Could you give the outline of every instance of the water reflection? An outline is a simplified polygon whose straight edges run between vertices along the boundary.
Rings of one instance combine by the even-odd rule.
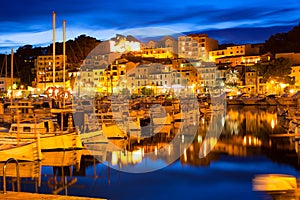
[[[138,142],[134,140],[115,140],[105,143],[88,144],[88,150],[59,152],[44,152],[42,161],[33,169],[41,169],[40,174],[30,176],[37,179],[37,183],[30,183],[24,180],[27,176],[22,177],[22,191],[108,198],[119,199],[134,199],[138,195],[144,199],[148,199],[169,197],[174,199],[183,198],[198,198],[199,193],[207,194],[206,198],[215,199],[223,199],[221,193],[226,197],[234,199],[241,197],[245,199],[254,199],[267,198],[266,194],[258,194],[252,191],[252,180],[257,174],[268,173],[290,173],[297,176],[299,169],[299,157],[296,150],[297,144],[292,138],[271,138],[270,134],[286,133],[286,121],[276,114],[276,108],[270,107],[228,107],[226,116],[222,118],[223,113],[199,116],[199,123],[196,136],[189,136],[189,130],[194,130],[192,126],[185,129],[182,134],[177,135],[175,129],[169,134],[156,135],[144,139]],[[125,169],[133,166],[137,171],[144,167],[159,165],[162,163],[172,163],[164,169],[149,173],[141,174],[130,174],[118,171],[113,169]],[[189,144],[184,143],[187,137],[193,137],[193,142]],[[176,157],[180,151],[184,153],[177,159]],[[170,191],[169,196],[160,190]],[[221,131],[220,138],[215,132]],[[210,126],[216,123],[220,126]],[[125,186],[132,189],[125,190]],[[7,190],[12,190],[11,185]],[[32,168],[27,166],[26,170]],[[170,140],[175,141],[170,144]],[[215,192],[217,187],[218,194]]]

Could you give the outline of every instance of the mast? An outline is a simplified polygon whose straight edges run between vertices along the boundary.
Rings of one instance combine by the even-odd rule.
[[[10,103],[11,107],[12,106],[13,94],[13,62],[14,52],[12,47],[11,52],[11,90]]]
[[[64,91],[63,95],[64,93],[63,102],[64,104],[63,104],[65,108],[65,92],[66,85],[65,81],[67,80],[65,80],[66,76],[65,78],[66,58],[66,44],[65,46],[66,40],[66,20],[63,20],[63,93]]]
[[[53,87],[55,87],[55,75],[56,61],[55,56],[56,52],[55,51],[56,35],[56,14],[53,10],[52,16],[52,20],[53,34]]]
[[[5,78],[7,78],[7,53],[5,53]]]

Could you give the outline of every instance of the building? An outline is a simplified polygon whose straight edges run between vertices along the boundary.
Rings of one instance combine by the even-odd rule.
[[[300,88],[300,53],[297,53],[292,52],[288,53],[279,53],[275,54],[275,58],[284,58],[290,60],[292,64],[292,68],[291,73],[289,76],[294,78],[295,86],[298,88]]]
[[[130,51],[140,51],[141,47],[141,43],[137,40],[131,36],[116,35],[116,37],[106,41],[101,42],[93,51],[94,51],[94,54],[99,55],[104,55],[114,52],[122,53]]]
[[[217,72],[218,72],[216,64],[213,62],[201,62],[201,64],[200,65],[196,65],[197,73],[198,71],[198,78],[200,86],[200,87],[204,89],[203,93],[219,92],[217,86]]]
[[[226,65],[233,67],[240,65],[242,65],[249,66],[254,65],[262,60],[261,56],[259,55],[250,55],[248,56],[231,56],[216,58],[214,62],[217,64],[221,64]]]
[[[275,59],[280,58],[285,58],[291,61],[293,65],[300,65],[300,53],[297,53],[291,52],[289,53],[279,53],[275,54]]]
[[[260,51],[260,48],[251,44],[248,44],[244,45],[230,46],[225,49],[218,50],[214,50],[209,52],[210,61],[216,62],[216,59],[224,57],[237,57],[255,55],[259,55]],[[250,58],[243,58],[246,59],[252,59]],[[246,62],[247,62],[247,60],[243,61]]]
[[[173,53],[173,52],[166,48],[150,48],[148,49],[144,49],[140,51],[140,56],[145,58],[145,57],[162,58],[173,58],[177,56],[177,55]],[[135,55],[138,56],[138,54]]]
[[[20,78],[12,78],[14,79],[4,77],[0,77],[0,96],[3,97],[7,95],[11,95],[10,94],[11,89],[15,90],[17,89],[21,89],[17,91],[19,91],[23,89],[24,89],[23,86],[20,85]],[[14,97],[19,96],[21,95],[16,95],[17,90],[16,92],[12,93],[14,94]]]
[[[55,58],[55,71],[54,69],[55,74],[53,74],[53,62],[54,60],[52,55],[46,55],[42,56],[38,56],[36,60],[35,59],[36,77],[36,81],[37,87],[44,91],[48,89],[50,87],[56,86],[57,87],[65,87],[70,88],[70,84],[69,80],[70,78],[68,75],[68,70],[72,68],[71,67],[68,63],[66,63],[65,70],[64,72],[63,60],[63,55],[56,55]],[[65,73],[65,84],[63,81],[64,77],[64,73]],[[55,79],[53,82],[53,78],[55,78]],[[67,56],[65,59],[67,60]]]
[[[209,51],[212,51],[218,49],[218,41],[211,38],[209,38],[207,34],[191,34],[187,36],[179,36],[178,39],[178,53],[179,57],[189,59],[208,61],[209,59]]]
[[[176,39],[170,36],[166,36],[159,40],[160,41],[149,40],[148,42],[141,45],[143,47],[140,49],[144,50],[149,49],[164,49],[173,54],[178,54],[178,43]]]
[[[289,76],[294,78],[295,84],[296,87],[300,88],[300,65],[294,65],[296,66],[292,66],[291,74]]]

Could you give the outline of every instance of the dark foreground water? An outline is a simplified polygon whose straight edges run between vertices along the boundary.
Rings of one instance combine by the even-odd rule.
[[[169,151],[160,157],[150,156],[144,156],[144,152],[152,148],[154,152],[157,151],[154,146],[158,147],[166,142],[165,138],[155,139],[151,143],[133,146],[128,150],[117,152],[113,152],[107,149],[105,155],[98,155],[97,159],[81,151],[59,155],[52,151],[47,156],[49,163],[39,163],[41,170],[40,183],[31,178],[22,178],[21,191],[45,193],[57,193],[63,195],[98,197],[110,199],[273,199],[266,192],[253,191],[253,178],[260,174],[286,174],[299,177],[298,153],[296,152],[294,140],[287,138],[270,138],[270,134],[282,133],[286,130],[287,122],[276,114],[276,108],[236,107],[229,107],[224,117],[224,123],[221,134],[206,140],[204,136],[207,135],[209,123],[201,123],[202,119],[200,120],[198,132],[192,144],[188,146],[181,145],[184,150],[181,157],[172,162],[174,148],[169,148]],[[121,170],[129,171],[135,168],[140,169],[146,166],[156,167],[167,166],[160,169],[145,173],[128,173]],[[51,167],[51,158],[61,158]],[[124,154],[132,156],[124,158]],[[10,183],[7,190],[11,190]],[[129,152],[141,152],[135,154]],[[204,151],[206,156],[202,157]],[[215,148],[208,148],[209,145]],[[105,164],[98,162],[99,160]]]

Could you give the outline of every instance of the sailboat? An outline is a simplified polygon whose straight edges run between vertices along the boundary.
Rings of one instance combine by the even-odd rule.
[[[39,143],[39,139],[36,134],[30,141],[22,141],[17,137],[12,137],[8,136],[4,131],[0,133],[5,135],[1,135],[0,140],[0,161],[6,161],[11,158],[13,158],[17,160],[29,161],[40,160],[41,158],[41,153]],[[11,51],[11,85],[13,82],[13,48]],[[12,105],[13,92],[11,87],[11,103]],[[19,133],[17,130],[16,134],[18,135]]]
[[[18,120],[12,123],[10,129],[8,133],[2,132],[0,134],[0,138],[11,138],[23,142],[32,142],[36,137],[39,137],[40,145],[41,150],[68,149],[82,149],[82,143],[78,132],[74,125],[73,114],[73,110],[66,106],[66,100],[64,95],[57,103],[53,98],[53,106],[51,110],[51,114],[55,118],[41,118],[37,119],[34,112],[32,112],[32,116],[22,120],[23,121]],[[26,107],[15,106],[11,105],[11,109],[16,109],[16,114],[18,115],[20,111]],[[63,24],[64,32],[64,47],[63,51],[64,55],[65,55],[65,20]],[[65,72],[65,56],[64,57],[64,74]],[[65,82],[65,73],[64,75],[64,84]],[[55,77],[52,78],[55,80]]]

